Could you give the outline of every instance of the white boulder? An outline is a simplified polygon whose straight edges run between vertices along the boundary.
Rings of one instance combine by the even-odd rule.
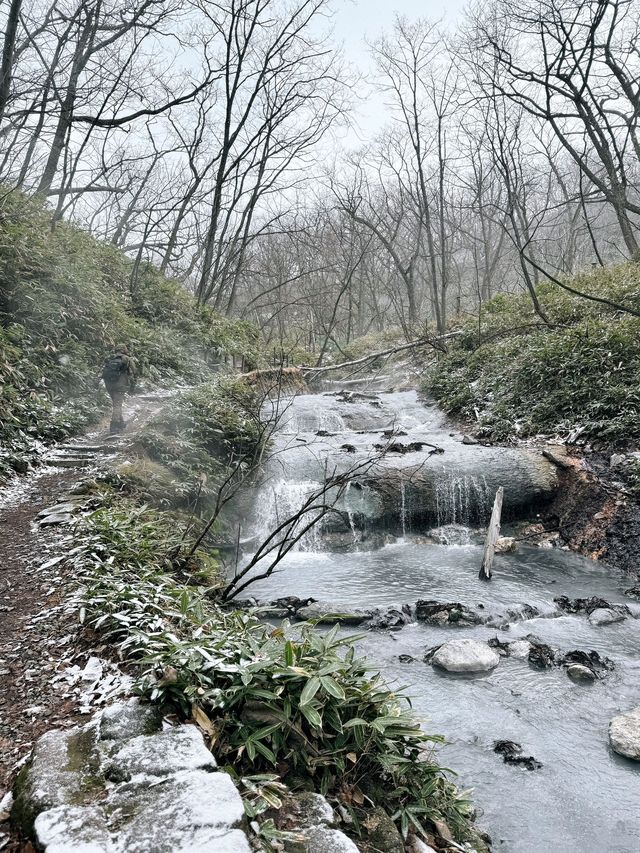
[[[607,625],[622,621],[625,619],[625,615],[611,608],[597,608],[590,613],[588,618],[590,623],[595,626]]]
[[[610,721],[609,728],[609,738],[612,749],[619,754],[631,759],[640,761],[640,706],[628,712],[617,716]]]
[[[494,669],[500,661],[499,655],[485,642],[469,639],[453,639],[443,644],[434,654],[431,661],[433,665],[444,669],[449,672],[466,673],[485,672]]]

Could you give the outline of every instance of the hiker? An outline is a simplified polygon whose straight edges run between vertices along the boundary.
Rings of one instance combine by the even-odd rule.
[[[115,348],[114,352],[106,358],[101,375],[112,401],[112,415],[110,427],[110,433],[122,432],[126,426],[122,410],[125,393],[133,393],[135,386],[135,369],[133,361],[129,354],[126,346],[122,345]]]

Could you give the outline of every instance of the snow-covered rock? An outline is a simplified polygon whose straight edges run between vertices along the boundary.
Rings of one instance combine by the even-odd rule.
[[[434,654],[431,660],[433,665],[444,669],[449,672],[466,673],[484,672],[494,669],[500,661],[500,657],[487,643],[471,639],[454,639],[443,644]]]
[[[245,818],[242,800],[229,774],[219,771],[197,727],[189,725],[159,730],[161,722],[155,710],[132,702],[109,707],[83,727],[65,731],[50,731],[36,742],[31,762],[23,769],[16,785],[12,815],[24,833],[32,837],[38,849],[50,853],[209,853],[252,853],[244,830]]]

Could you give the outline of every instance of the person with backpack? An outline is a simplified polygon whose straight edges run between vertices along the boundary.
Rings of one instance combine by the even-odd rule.
[[[112,402],[112,415],[110,427],[110,433],[122,432],[126,426],[123,415],[123,404],[126,393],[134,393],[136,376],[134,364],[126,346],[120,345],[105,360],[102,372],[102,378]]]

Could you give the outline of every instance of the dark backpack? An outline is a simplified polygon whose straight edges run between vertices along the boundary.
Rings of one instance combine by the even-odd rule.
[[[128,359],[122,354],[117,353],[109,356],[105,361],[102,373],[102,377],[106,385],[114,385],[118,383],[123,375],[128,372]]]

